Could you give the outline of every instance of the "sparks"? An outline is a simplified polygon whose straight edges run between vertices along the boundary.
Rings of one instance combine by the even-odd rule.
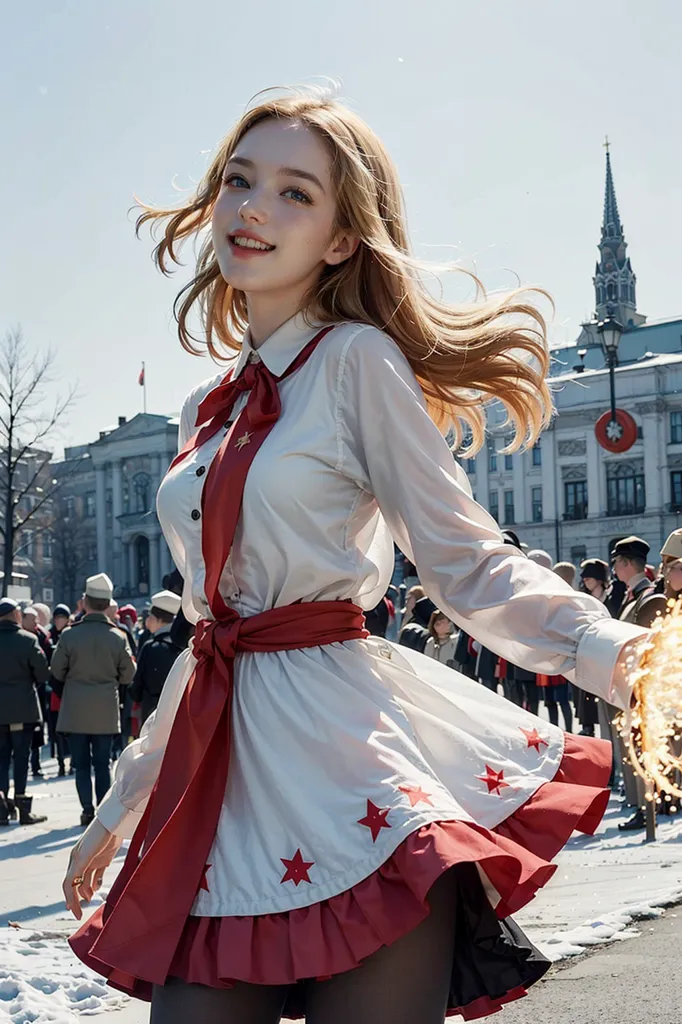
[[[667,614],[656,619],[650,634],[638,649],[634,657],[640,661],[631,670],[634,700],[633,707],[622,715],[619,724],[634,769],[644,779],[668,795],[682,798],[679,774],[682,770],[682,677],[679,668],[682,645],[682,600],[669,601]]]

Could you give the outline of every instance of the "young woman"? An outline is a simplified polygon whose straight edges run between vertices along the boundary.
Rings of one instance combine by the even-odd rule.
[[[428,626],[429,635],[424,652],[427,656],[453,668],[457,642],[457,638],[453,622],[443,613],[437,610],[431,614]]]
[[[303,1015],[313,1024],[440,1023],[446,1010],[476,1018],[521,995],[548,967],[508,916],[526,903],[555,870],[549,861],[575,828],[594,830],[607,803],[608,747],[564,734],[419,653],[364,634],[361,615],[385,594],[393,567],[393,539],[416,565],[427,593],[466,633],[534,672],[570,674],[624,705],[629,695],[623,652],[643,630],[612,622],[597,602],[578,594],[504,544],[496,523],[476,504],[441,432],[453,418],[483,441],[483,399],[503,401],[521,442],[532,442],[550,414],[544,322],[520,293],[453,308],[430,294],[409,251],[396,170],[375,134],[346,107],[317,93],[296,93],[258,102],[222,142],[197,192],[177,210],[147,210],[139,220],[164,227],[156,261],[167,271],[183,239],[202,239],[197,271],[176,305],[181,341],[190,352],[202,351],[190,317],[202,313],[202,338],[216,358],[232,354],[232,366],[190,393],[181,416],[180,450],[159,491],[158,514],[185,584],[183,604],[197,634],[168,677],[158,709],[119,760],[115,783],[73,852],[64,885],[67,904],[78,919],[124,837],[134,840],[105,904],[74,935],[72,948],[116,987],[152,1002],[153,1024],[201,1020],[203,1024],[265,1024]]]

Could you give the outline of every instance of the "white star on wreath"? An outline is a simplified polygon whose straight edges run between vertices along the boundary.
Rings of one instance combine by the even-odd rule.
[[[606,427],[606,435],[609,441],[614,442],[620,441],[623,436],[624,430],[621,424],[614,420],[610,420]]]

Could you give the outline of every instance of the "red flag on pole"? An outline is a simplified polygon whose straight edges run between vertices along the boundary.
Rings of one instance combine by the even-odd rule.
[[[145,382],[145,372],[144,363],[138,377],[138,383],[140,386],[144,386]]]

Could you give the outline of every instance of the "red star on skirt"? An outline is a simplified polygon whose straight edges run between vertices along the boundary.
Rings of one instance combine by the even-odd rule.
[[[315,862],[308,862],[304,861],[299,847],[291,859],[280,858],[287,869],[279,884],[289,881],[293,881],[297,886],[304,881],[312,884],[308,874],[309,868],[313,866]]]
[[[204,867],[200,883],[199,890],[210,891],[207,879],[207,871],[213,866],[207,863]]]
[[[375,842],[382,828],[389,828],[393,827],[385,820],[391,808],[380,809],[369,798],[367,801],[367,812],[365,817],[358,820],[358,823],[369,828],[372,835],[373,842]]]
[[[399,787],[400,791],[409,797],[410,805],[412,808],[420,802],[423,802],[432,806],[433,804],[429,794],[424,791],[420,786],[410,787]]]
[[[529,730],[522,727],[519,727],[526,737],[528,744],[528,748],[533,747],[540,753],[540,744],[548,746],[548,742],[540,736],[536,728]]]
[[[502,769],[498,772],[486,764],[486,775],[476,777],[487,784],[488,789],[488,793],[496,792],[500,796],[502,788],[509,788],[509,784],[503,781],[504,772]]]

